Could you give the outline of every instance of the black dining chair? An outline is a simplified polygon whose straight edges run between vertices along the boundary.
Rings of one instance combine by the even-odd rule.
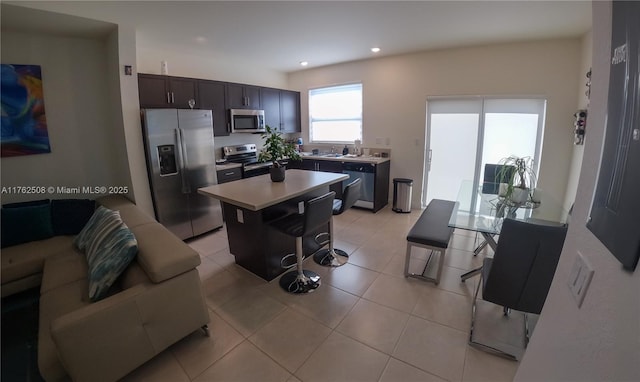
[[[476,341],[474,337],[478,294],[482,284],[482,299],[489,302],[502,306],[504,315],[509,317],[511,309],[524,313],[524,348],[529,342],[528,313],[540,314],[552,282],[567,232],[567,226],[558,224],[542,224],[541,220],[535,223],[505,218],[501,231],[494,257],[484,259],[480,278],[473,301],[469,344],[482,350],[494,353],[517,361],[518,356],[490,345]]]
[[[292,214],[276,220],[269,223],[272,227],[285,234],[296,238],[296,270],[288,272],[281,276],[279,283],[284,290],[291,293],[300,294],[312,292],[320,286],[320,276],[316,273],[312,271],[303,269],[303,262],[304,258],[303,247],[303,237],[313,231],[330,222],[332,215],[335,192],[331,192],[309,200],[304,203],[304,213],[300,214]]]
[[[348,261],[348,254],[343,250],[334,248],[334,240],[333,217],[329,224],[329,232],[316,235],[316,242],[323,236],[328,236],[329,244],[329,248],[318,251],[314,256],[314,261],[319,264],[325,266],[337,267],[346,264]],[[339,215],[348,209],[351,208],[360,197],[361,193],[362,179],[358,178],[346,186],[343,192],[343,199],[335,199],[333,203],[333,215]],[[326,245],[326,241],[320,244]]]

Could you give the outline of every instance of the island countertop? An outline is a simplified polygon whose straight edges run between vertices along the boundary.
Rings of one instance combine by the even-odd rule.
[[[344,174],[291,169],[286,171],[286,179],[282,182],[271,182],[269,174],[201,188],[197,189],[200,194],[212,197],[227,203],[251,210],[257,211],[304,194],[310,191],[344,180],[348,179],[348,175]]]

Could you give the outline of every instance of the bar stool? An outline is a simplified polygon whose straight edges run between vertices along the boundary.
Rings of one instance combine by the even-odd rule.
[[[333,203],[336,193],[332,191],[324,195],[312,199],[305,202],[304,209],[304,214],[295,214],[286,216],[270,223],[269,224],[274,228],[285,234],[296,238],[296,270],[288,272],[281,276],[280,281],[280,286],[287,292],[299,294],[312,292],[320,286],[320,276],[314,272],[302,269],[302,264],[304,259],[303,246],[303,237],[310,232],[331,221]]]
[[[325,266],[338,267],[348,263],[348,254],[343,250],[334,248],[333,243],[334,236],[333,233],[333,218],[331,218],[329,226],[329,232],[320,234],[316,236],[316,242],[322,235],[328,235],[329,239],[329,248],[317,252],[314,256],[314,261],[319,264]],[[352,207],[360,197],[361,191],[362,179],[358,178],[346,186],[343,192],[343,199],[334,199],[332,215],[340,215],[346,210]],[[326,244],[326,241],[322,243],[322,245]]]

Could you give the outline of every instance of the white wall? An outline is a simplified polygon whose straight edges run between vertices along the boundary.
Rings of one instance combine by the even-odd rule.
[[[289,87],[301,92],[303,136],[308,143],[308,89],[316,87],[362,80],[364,101],[363,118],[363,147],[391,148],[391,177],[414,178],[413,207],[418,209],[422,192],[424,155],[426,99],[430,96],[483,95],[538,95],[546,97],[548,104],[539,185],[560,201],[564,200],[572,148],[572,116],[577,104],[576,93],[580,63],[581,43],[579,39],[570,39],[495,45],[417,53],[349,63],[299,71],[289,75]],[[376,138],[382,138],[383,146],[376,145]],[[383,145],[386,137],[390,138],[390,146]]]
[[[611,3],[596,1],[593,5],[593,75],[588,127],[583,160],[573,217],[552,286],[528,349],[515,377],[515,381],[640,381],[640,270],[630,273],[622,270],[621,265],[607,249],[585,227],[595,185],[605,127],[609,76],[609,63],[611,31]],[[582,253],[595,272],[582,306],[578,310],[566,285],[577,251]]]
[[[582,38],[582,48],[581,69],[578,75],[578,100],[577,110],[583,109],[587,109],[589,104],[589,99],[585,93],[587,90],[586,84],[587,80],[586,74],[590,69],[592,65],[592,32],[590,31]],[[571,162],[566,192],[564,202],[565,209],[568,210],[574,202],[577,190],[580,173],[584,152],[584,145],[574,145],[572,152]],[[587,127],[589,121],[587,116]]]
[[[150,215],[154,217],[154,212],[147,172],[140,113],[136,64],[136,36],[133,28],[119,25],[116,31],[111,34],[110,41],[113,50],[113,54],[118,56],[110,64],[110,68],[113,74],[113,86],[119,91],[113,101],[120,112],[115,114],[120,138],[120,150],[126,158],[126,167],[132,189],[132,198],[138,206]],[[132,65],[132,75],[124,75],[124,65]]]
[[[170,45],[163,45],[146,41],[138,40],[137,55],[138,73],[161,74],[161,61],[167,61],[169,75],[250,84],[278,88],[286,88],[286,77],[284,73],[266,68],[258,62],[248,62],[232,57],[228,57],[215,52],[207,55],[184,52],[181,47],[174,47]]]
[[[112,186],[125,185],[118,166],[117,151],[112,148],[119,144],[111,128],[113,122],[108,83],[106,57],[107,49],[105,41],[12,32],[3,30],[1,37],[2,63],[41,65],[42,70],[44,98],[51,149],[51,153],[27,156],[5,158],[1,160],[2,186],[40,185],[45,186]],[[14,201],[35,199],[34,195],[12,195],[6,194],[2,196],[2,203]],[[88,195],[46,194],[48,198],[93,197]]]

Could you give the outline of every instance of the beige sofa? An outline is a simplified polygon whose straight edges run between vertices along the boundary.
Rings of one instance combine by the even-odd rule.
[[[136,237],[139,250],[136,258],[121,276],[109,297],[94,303],[89,301],[86,257],[72,245],[73,236],[55,236],[51,238],[12,246],[2,250],[2,282],[3,296],[26,289],[41,282],[38,345],[38,364],[41,375],[48,381],[58,381],[69,377],[75,381],[112,381],[121,378],[177,341],[202,327],[206,330],[209,318],[202,294],[199,276],[196,268],[201,262],[197,253],[123,196],[107,196],[97,200],[98,204],[113,210],[119,210],[122,219]]]

